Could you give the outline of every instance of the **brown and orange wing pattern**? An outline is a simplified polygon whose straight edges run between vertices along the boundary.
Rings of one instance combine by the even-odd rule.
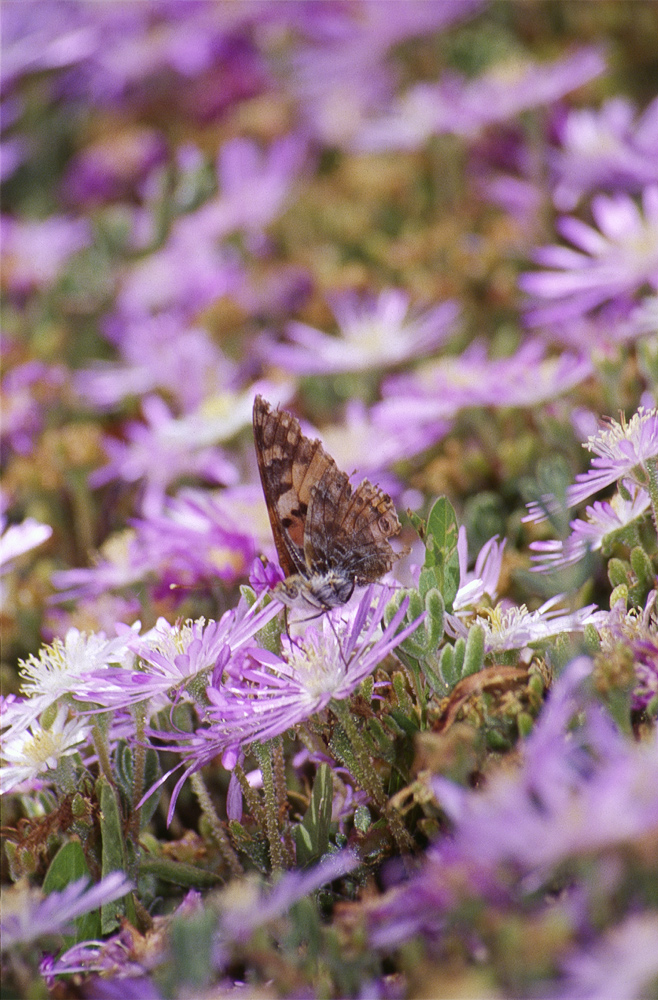
[[[360,585],[375,581],[387,572],[398,557],[389,544],[387,539],[398,534],[401,527],[391,497],[365,479],[353,492],[349,484],[335,483],[325,476],[315,485],[307,515],[305,549],[306,560],[317,572],[339,567],[345,576],[352,578]]]
[[[333,481],[342,480],[349,486],[347,476],[339,470],[334,461],[324,450],[319,440],[306,437],[302,434],[298,420],[286,411],[273,409],[261,396],[256,396],[253,410],[253,427],[260,475],[278,557],[286,577],[296,573],[308,577],[309,567],[305,557],[305,541],[308,511],[313,488],[318,481],[326,478]]]

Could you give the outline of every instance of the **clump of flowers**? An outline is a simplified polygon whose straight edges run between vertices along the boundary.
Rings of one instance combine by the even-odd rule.
[[[650,4],[550,5],[492,4],[482,0],[273,4],[145,0],[133,5],[26,0],[4,6],[2,29],[2,375],[0,585],[3,652],[0,742],[3,989],[13,996],[190,998],[234,995],[398,999],[436,995],[646,999],[658,988],[658,98],[652,74],[658,31]],[[350,580],[350,524],[361,552],[387,532],[374,507],[341,509],[327,491],[313,443],[308,462],[291,439],[268,442],[277,486],[263,496],[252,431],[255,396],[294,415],[354,485],[365,475],[391,498],[403,524],[392,572]],[[297,570],[338,572],[346,602],[315,614],[279,602],[289,547]]]

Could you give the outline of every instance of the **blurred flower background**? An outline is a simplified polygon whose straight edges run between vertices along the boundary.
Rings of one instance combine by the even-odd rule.
[[[3,974],[9,997],[555,997],[589,1000],[658,998],[658,585],[658,8],[654,2],[539,0],[8,0],[2,8],[0,553],[2,605]],[[391,495],[404,523],[401,544],[411,549],[386,579],[318,620],[288,620],[271,590],[281,577],[258,473],[250,423],[255,394],[295,413],[354,481],[367,476]]]

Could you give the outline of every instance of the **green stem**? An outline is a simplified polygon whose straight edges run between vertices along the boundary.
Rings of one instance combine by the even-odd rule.
[[[331,708],[345,731],[361,773],[353,776],[363,782],[364,790],[368,793],[379,809],[387,818],[391,834],[401,852],[407,852],[413,846],[413,842],[396,810],[390,807],[380,778],[372,762],[369,750],[355,722],[347,701],[332,701]]]
[[[651,504],[654,527],[658,536],[658,485],[657,462],[655,459],[647,462],[645,466],[648,476],[648,488]]]
[[[144,789],[144,785],[146,762],[145,729],[145,712],[143,706],[138,705],[134,712],[136,735],[136,741],[134,750],[133,765],[132,811],[130,821],[132,835],[136,849],[139,842],[141,819],[141,810],[137,805],[142,797]]]
[[[100,723],[98,722],[92,726],[92,737],[100,768],[102,774],[114,788],[115,784],[114,776],[112,770],[108,746],[105,733]]]
[[[222,827],[200,773],[196,772],[191,775],[191,783],[200,805],[202,812],[208,823],[223,859],[233,875],[243,875],[243,869],[238,857]]]
[[[268,840],[270,851],[270,858],[273,871],[280,871],[285,869],[285,853],[282,841],[279,819],[279,809],[275,791],[274,774],[272,764],[272,741],[262,744],[256,741],[251,745],[259,763],[263,781],[263,789],[265,801],[265,830]]]

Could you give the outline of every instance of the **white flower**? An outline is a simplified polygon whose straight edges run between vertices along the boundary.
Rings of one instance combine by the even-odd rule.
[[[40,723],[33,722],[27,731],[6,741],[1,752],[4,763],[0,773],[0,792],[6,792],[23,782],[43,777],[46,772],[54,770],[62,757],[75,753],[78,747],[86,738],[89,732],[89,724],[84,720],[77,718],[67,722],[68,706],[61,706],[51,727],[44,729]]]

